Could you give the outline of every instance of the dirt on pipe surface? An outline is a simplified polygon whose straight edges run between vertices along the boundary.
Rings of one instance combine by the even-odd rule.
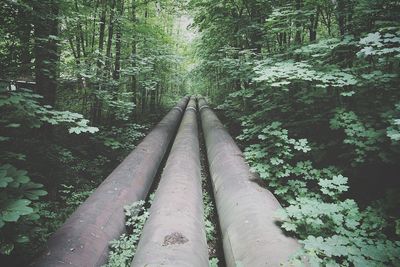
[[[208,267],[208,250],[206,240],[203,216],[202,193],[200,167],[200,159],[196,107],[195,99],[191,98],[183,118],[160,180],[153,202],[149,211],[150,215],[143,229],[136,253],[131,266],[137,267],[176,266]]]
[[[89,266],[100,266],[106,262],[109,249],[109,241],[119,237],[125,230],[125,224],[124,205],[145,199],[156,175],[160,164],[178,127],[189,98],[185,97],[181,100],[126,158],[104,181],[96,190],[68,219],[50,238],[45,251],[42,256],[35,260],[31,265],[43,267],[50,266],[74,266],[78,267]]]
[[[277,224],[274,214],[277,209],[282,208],[273,194],[255,182],[258,178],[251,173],[248,165],[245,161],[242,153],[232,138],[202,97],[199,101],[199,109],[206,146],[214,193],[222,235],[225,260],[228,267],[245,266],[243,267],[278,266],[287,262],[290,258],[300,247],[299,243],[294,239],[285,235]]]

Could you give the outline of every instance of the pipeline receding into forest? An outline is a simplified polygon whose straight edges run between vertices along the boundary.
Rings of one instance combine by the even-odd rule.
[[[207,154],[215,199],[220,222],[225,258],[228,267],[245,266],[279,266],[287,261],[300,247],[296,240],[284,235],[274,218],[275,211],[281,207],[276,198],[267,190],[253,181],[258,178],[251,173],[249,167],[245,161],[242,153],[215,114],[208,106],[204,99],[199,99],[199,108],[204,136],[207,150]]]
[[[45,253],[31,264],[34,266],[75,266],[79,267],[86,266],[100,266],[105,263],[108,255],[110,241],[120,236],[125,231],[125,219],[123,206],[137,201],[145,199],[152,184],[160,164],[178,127],[189,98],[185,97],[161,121],[128,156],[106,179],[96,190],[69,218],[49,239]]]
[[[148,266],[181,266],[208,267],[208,250],[205,233],[203,214],[199,147],[196,102],[193,97],[189,103],[180,126],[165,167],[150,210],[150,216],[145,225],[131,266],[137,267]]]

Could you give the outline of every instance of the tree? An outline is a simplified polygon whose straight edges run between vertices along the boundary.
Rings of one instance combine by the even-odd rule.
[[[58,35],[59,29],[59,5],[58,0],[45,0],[43,1],[33,1],[32,4],[35,17],[34,24],[34,29],[35,45],[34,49],[35,61],[35,73],[36,85],[38,93],[42,95],[44,103],[53,106],[55,105],[56,97],[58,71],[59,55],[58,43],[59,39]]]

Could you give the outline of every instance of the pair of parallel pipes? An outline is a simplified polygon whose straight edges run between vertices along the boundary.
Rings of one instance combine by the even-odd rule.
[[[125,223],[124,206],[146,198],[163,158],[167,151],[174,137],[189,99],[188,97],[184,97],[162,120],[109,176],[105,180],[95,191],[68,219],[50,238],[44,254],[31,264],[32,266],[45,267],[61,266],[90,267],[103,265],[107,261],[109,250],[109,242],[119,237],[125,230]]]
[[[215,199],[221,227],[226,266],[278,266],[286,261],[300,247],[296,240],[285,236],[276,224],[273,214],[280,206],[274,196],[267,190],[262,188],[252,180],[256,178],[250,172],[240,150],[207,104],[204,99],[199,99],[199,105]],[[192,97],[187,107],[169,156],[150,210],[150,217],[146,223],[133,261],[132,266],[191,266],[208,267],[208,257],[203,218],[198,133],[196,115],[196,101]],[[140,165],[131,157],[147,139],[155,145],[154,139],[148,139],[152,131],[130,156],[119,166],[84,204],[76,211],[62,228],[55,233],[49,243],[49,252],[37,262],[37,266],[99,266],[105,262],[108,250],[108,241],[118,237],[123,230],[123,217],[122,206],[145,198],[162,158],[158,162],[153,162],[154,173],[147,171],[147,177],[132,174],[125,180],[130,180],[125,189],[126,194],[121,194],[118,202],[111,205],[114,209],[110,214],[110,209],[91,211],[92,207],[100,207],[104,203],[102,195],[112,192],[112,188],[102,189],[107,180],[122,186],[117,177],[121,177],[128,174],[127,169],[129,164]],[[168,116],[186,105],[186,98],[162,120],[168,122],[158,127],[169,133],[172,125],[177,126],[176,120],[177,116]],[[115,225],[110,235],[99,230],[100,235],[91,237],[90,228],[103,230],[110,225]],[[88,229],[78,230],[81,225],[92,216],[93,217]],[[62,246],[71,244],[78,245],[78,253]],[[112,175],[119,169],[126,170],[120,175]],[[164,137],[167,144],[172,137],[167,133]],[[89,234],[89,241],[82,247],[82,242]],[[136,195],[127,199],[129,191]],[[164,143],[159,151],[165,154]],[[88,249],[89,244],[100,249]],[[146,169],[150,166],[145,165],[141,167]],[[140,149],[137,154],[145,151]],[[71,240],[76,237],[78,242]],[[85,217],[85,212],[91,213]],[[141,182],[144,188],[139,187]]]

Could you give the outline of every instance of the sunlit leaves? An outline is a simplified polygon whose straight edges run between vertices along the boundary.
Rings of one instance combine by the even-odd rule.
[[[377,56],[381,56],[390,54],[395,56],[400,54],[400,31],[393,33],[384,33],[386,34],[380,32],[370,33],[365,37],[360,39],[359,43],[362,48],[357,54],[360,57]]]
[[[330,196],[334,196],[338,194],[342,193],[348,190],[348,184],[347,186],[348,178],[341,175],[337,175],[332,177],[334,178],[330,179],[322,179],[318,182],[321,187],[321,191],[325,194],[329,195]]]
[[[96,132],[100,130],[96,127],[91,127],[87,125],[89,122],[89,120],[83,119],[76,123],[77,125],[77,126],[69,128],[69,133],[74,133],[79,134],[83,132],[95,133]]]
[[[382,132],[376,130],[370,126],[366,124],[364,124],[354,112],[341,109],[338,109],[335,114],[335,116],[331,119],[330,123],[331,129],[341,129],[346,133],[346,138],[343,140],[344,144],[351,145],[354,149],[354,164],[358,164],[364,162],[369,152],[377,151],[379,147],[378,145],[382,140]]]
[[[39,128],[45,123],[53,125],[73,125],[70,128],[70,133],[78,133],[85,132],[94,133],[98,131],[98,128],[88,126],[89,121],[83,118],[83,115],[68,111],[58,111],[47,105],[41,105],[38,100],[42,97],[36,94],[31,91],[26,89],[23,89],[18,91],[8,92],[0,95],[0,108],[8,108],[14,111],[10,113],[5,117],[7,122],[12,122],[6,124],[5,127],[12,128],[28,127],[33,128]]]
[[[400,104],[396,104],[394,110],[388,114],[388,118],[390,126],[386,129],[386,134],[393,142],[397,142],[400,141]]]
[[[342,88],[348,86],[356,85],[358,80],[351,74],[346,72],[333,69],[326,72],[318,71],[313,68],[313,66],[306,62],[299,62],[287,61],[270,64],[270,60],[265,62],[261,62],[258,66],[255,67],[255,71],[258,76],[254,81],[264,82],[273,87],[281,88],[285,88],[287,85],[301,81],[309,82],[310,86],[315,86],[321,88],[329,87],[329,86]]]

